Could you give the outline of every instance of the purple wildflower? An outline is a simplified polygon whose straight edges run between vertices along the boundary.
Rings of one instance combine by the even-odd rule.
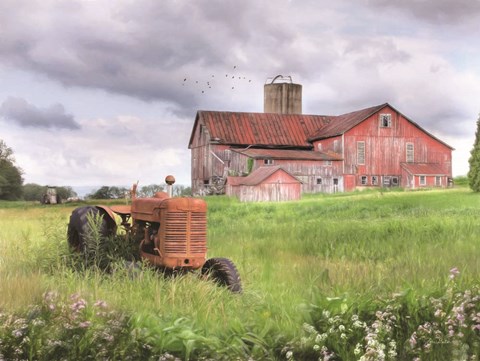
[[[455,268],[450,269],[450,273],[449,278],[452,280],[457,277],[460,273],[460,272],[457,267],[453,267]]]

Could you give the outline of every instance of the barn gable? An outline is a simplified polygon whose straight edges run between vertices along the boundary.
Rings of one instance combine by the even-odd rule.
[[[252,172],[251,174],[245,177],[228,177],[227,180],[226,194],[230,196],[234,196],[238,197],[240,201],[279,201],[298,200],[301,196],[301,181],[281,167],[275,166],[269,167],[261,167]]]

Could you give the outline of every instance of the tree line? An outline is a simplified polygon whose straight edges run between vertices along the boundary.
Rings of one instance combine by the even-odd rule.
[[[47,186],[45,186],[34,183],[23,184],[24,180],[22,176],[23,172],[21,168],[16,165],[13,151],[4,141],[0,139],[0,200],[9,200],[42,201],[47,191]],[[125,187],[107,186],[103,186],[98,189],[85,196],[89,199],[117,199],[124,198],[130,194],[130,189]],[[166,191],[166,185],[151,184],[137,188],[137,196],[142,197],[151,197],[157,192]],[[69,186],[57,186],[55,189],[59,199],[63,201],[68,199],[77,197],[77,193]],[[191,195],[191,188],[180,185],[173,185],[173,196],[186,196]]]
[[[87,194],[85,198],[90,199],[118,199],[128,197],[130,196],[130,188],[123,187],[109,186],[103,186],[98,189],[88,194]],[[138,197],[153,197],[155,193],[160,192],[166,192],[166,186],[164,185],[152,184],[144,186],[138,188],[136,193]],[[174,185],[172,190],[173,196],[191,196],[191,187],[186,187],[182,185]]]

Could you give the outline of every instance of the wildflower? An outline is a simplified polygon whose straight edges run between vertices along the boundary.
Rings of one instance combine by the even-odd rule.
[[[316,339],[315,337],[315,342],[317,343],[321,343],[327,339],[328,335],[325,333],[321,333],[323,334],[317,334]]]
[[[411,347],[414,348],[416,346],[417,342],[416,336],[417,338],[416,332],[414,332],[410,338],[409,341]]]
[[[13,336],[17,338],[22,337],[23,335],[23,334],[22,330],[14,330],[12,333]]]
[[[460,272],[457,267],[453,267],[455,268],[450,269],[450,273],[449,278],[451,280],[455,279],[460,273]]]
[[[292,359],[293,355],[293,352],[292,351],[288,351],[286,354],[286,359],[288,360]]]
[[[107,303],[106,302],[102,300],[99,300],[95,302],[94,305],[96,307],[102,308],[106,308],[107,307]]]
[[[70,306],[71,310],[76,313],[83,309],[85,309],[86,305],[86,301],[82,299],[78,299],[75,303]]]
[[[394,358],[398,355],[397,354],[396,349],[390,349],[388,352],[388,356],[393,359]]]
[[[91,322],[89,321],[83,321],[85,322],[80,322],[79,325],[80,328],[88,328],[91,324]]]

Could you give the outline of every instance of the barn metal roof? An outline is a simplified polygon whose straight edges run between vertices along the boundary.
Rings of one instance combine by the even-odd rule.
[[[233,112],[219,111],[198,111],[190,139],[189,148],[192,146],[195,130],[199,124],[204,124],[210,133],[210,139],[221,144],[242,146],[251,145],[259,147],[283,147],[312,149],[313,146],[311,142],[343,134],[377,112],[388,106],[397,112],[402,113],[387,103],[336,116],[324,115],[313,115],[291,114]],[[453,150],[454,148],[445,143],[402,114],[410,123],[431,137]]]
[[[326,161],[337,161],[343,159],[341,155],[337,153],[328,153],[319,151],[303,150],[275,149],[262,149],[250,148],[242,150],[234,149],[231,150],[255,159],[271,159],[294,160],[303,160]]]
[[[327,117],[319,115],[284,114],[264,113],[225,112],[221,111],[198,111],[194,127],[194,131],[200,121],[206,126],[210,134],[212,140],[217,139],[221,144],[236,145],[279,146],[301,147],[309,149],[312,148],[312,144],[308,141],[309,136],[316,133],[320,129],[326,125]],[[190,147],[193,140],[193,131],[190,141]]]
[[[414,175],[433,175],[444,176],[448,174],[443,168],[440,164],[432,163],[402,163],[401,165],[409,174]]]
[[[242,185],[253,186],[257,185],[261,183],[266,179],[278,171],[282,171],[289,175],[295,182],[301,183],[301,181],[280,166],[268,166],[264,167],[260,167],[255,170],[249,175],[245,177],[228,177],[228,182],[232,185]]]

